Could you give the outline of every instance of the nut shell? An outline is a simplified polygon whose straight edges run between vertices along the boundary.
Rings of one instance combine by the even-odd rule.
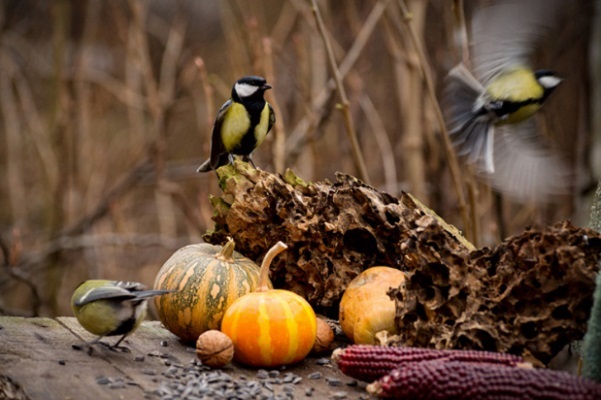
[[[200,335],[196,343],[196,353],[202,364],[215,368],[222,368],[232,361],[234,353],[234,347],[230,338],[223,333],[217,330],[209,330]]]
[[[317,319],[317,330],[316,339],[313,346],[312,351],[315,354],[321,354],[330,351],[335,337],[333,329],[330,326],[323,318],[319,317]]]

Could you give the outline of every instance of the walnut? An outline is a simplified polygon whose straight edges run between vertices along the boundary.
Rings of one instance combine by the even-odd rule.
[[[334,332],[328,323],[322,318],[318,317],[317,320],[317,330],[316,339],[313,347],[312,352],[316,354],[321,354],[331,350],[331,347],[334,340]]]
[[[232,361],[234,353],[234,348],[233,343],[229,337],[223,333],[217,330],[209,330],[199,336],[196,345],[196,354],[203,364],[215,368],[222,368]]]

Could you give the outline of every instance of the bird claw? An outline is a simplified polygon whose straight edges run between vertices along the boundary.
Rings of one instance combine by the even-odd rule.
[[[116,352],[127,353],[131,353],[131,349],[125,346],[119,346],[119,342],[114,345],[101,341],[97,340],[90,343],[86,342],[82,344],[72,344],[71,346],[73,350],[80,351],[85,350],[88,355],[92,355],[94,349],[94,345],[101,345],[111,351]]]
[[[100,341],[96,343],[103,345],[109,350],[115,352],[127,353],[131,353],[131,351],[128,347],[122,346],[121,346],[117,343],[113,345],[110,344],[105,342]]]

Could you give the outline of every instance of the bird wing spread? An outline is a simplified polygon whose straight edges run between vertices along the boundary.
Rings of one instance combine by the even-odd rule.
[[[529,120],[512,126],[496,126],[494,146],[495,168],[494,173],[484,175],[492,187],[519,201],[526,202],[530,201],[545,202],[562,195],[568,194],[573,180],[568,166],[564,160],[550,147],[548,142],[536,132],[534,120]]]
[[[472,50],[473,70],[477,78],[486,85],[501,71],[514,64],[525,65],[531,65],[530,58],[535,47],[546,32],[554,26],[561,2],[557,0],[499,0],[478,8],[472,19],[472,31],[473,45]]]

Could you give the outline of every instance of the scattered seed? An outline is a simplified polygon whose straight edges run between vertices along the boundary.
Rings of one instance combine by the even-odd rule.
[[[66,365],[66,361],[64,360],[59,360],[58,363],[60,365],[64,365],[62,366]]]
[[[156,389],[147,396],[150,399],[172,400],[185,398],[190,400],[223,399],[252,400],[294,400],[296,396],[305,397],[318,397],[313,386],[308,388],[303,387],[302,392],[295,394],[295,386],[303,381],[303,377],[289,371],[283,372],[284,368],[270,369],[258,369],[254,375],[248,376],[240,376],[227,373],[228,369],[214,369],[203,365],[195,359],[180,363],[171,356],[171,360],[162,360],[165,367],[158,372],[148,369],[140,372],[155,375],[151,380],[156,382]],[[352,386],[359,384],[354,380],[343,380],[324,376],[323,372],[317,371],[307,375],[304,379],[316,380],[325,379],[329,387],[335,387],[347,385]],[[340,390],[332,389],[327,398],[334,400],[344,400],[349,398],[349,393]],[[100,381],[112,387],[123,387],[125,383],[106,378]],[[148,356],[163,358],[161,352],[154,352]],[[326,365],[331,363],[324,359],[317,364]],[[370,399],[366,396],[363,400]]]
[[[322,373],[320,372],[314,372],[308,375],[309,380],[310,379],[317,380],[322,378]]]
[[[354,379],[351,380],[346,382],[346,385],[350,387],[356,387],[358,385],[358,381]]]
[[[168,347],[168,342],[164,340],[161,340],[160,342],[160,346],[164,347]]]
[[[108,377],[100,376],[101,377],[97,377],[96,380],[97,384],[102,385],[106,385],[110,383],[111,381]]]
[[[329,386],[337,387],[342,386],[342,382],[340,379],[336,378],[326,378],[326,382],[327,382]]]
[[[119,389],[124,388],[124,385],[122,384],[116,383],[112,383],[108,385],[108,388],[113,389]]]
[[[316,360],[316,364],[321,365],[327,365],[331,363],[331,360],[327,358],[320,358]]]

